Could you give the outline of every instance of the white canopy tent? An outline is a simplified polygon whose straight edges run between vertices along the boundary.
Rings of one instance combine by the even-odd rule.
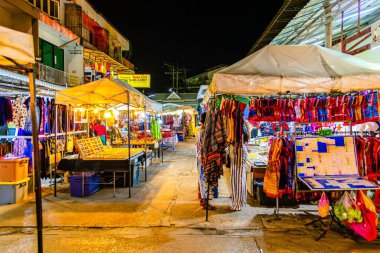
[[[380,64],[369,62],[354,56],[349,55],[330,49],[314,45],[267,45],[267,46],[230,66],[223,69],[215,73],[208,91],[203,102],[208,100],[210,93],[221,94],[239,94],[243,95],[262,94],[283,94],[288,92],[295,93],[327,93],[335,91],[346,92],[367,89],[376,89],[380,88]]]
[[[16,65],[6,58],[9,58],[15,61],[19,64],[24,65],[32,63],[35,63],[33,41],[33,36],[29,34],[20,32],[1,26],[0,27],[0,65]]]

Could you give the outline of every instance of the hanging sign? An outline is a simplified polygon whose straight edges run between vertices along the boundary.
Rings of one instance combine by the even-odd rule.
[[[118,74],[118,78],[123,81],[127,83],[133,87],[138,88],[150,88],[150,74]]]

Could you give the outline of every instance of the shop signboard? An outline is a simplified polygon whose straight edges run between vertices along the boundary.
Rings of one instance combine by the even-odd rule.
[[[150,74],[121,74],[119,73],[117,78],[127,83],[133,87],[138,88],[150,88]]]

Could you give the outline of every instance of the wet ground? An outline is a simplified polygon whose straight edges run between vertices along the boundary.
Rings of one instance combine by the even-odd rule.
[[[148,180],[144,183],[144,175],[140,172],[140,183],[132,189],[132,197],[128,199],[128,188],[116,188],[116,196],[113,197],[113,187],[104,187],[90,197],[71,197],[68,184],[60,184],[57,198],[53,196],[51,189],[43,189],[43,198],[44,252],[227,252],[380,252],[380,240],[368,242],[361,239],[355,240],[336,231],[330,231],[319,241],[315,240],[321,232],[319,224],[305,226],[318,217],[315,204],[280,209],[281,221],[273,213],[273,207],[263,207],[250,197],[247,206],[240,211],[230,211],[228,208],[230,201],[225,178],[220,179],[219,197],[211,201],[218,208],[209,212],[209,221],[205,221],[205,210],[200,207],[197,195],[197,173],[195,155],[195,143],[192,138],[178,143],[176,151],[166,150],[164,164],[158,159],[153,160],[153,164],[148,169]],[[37,252],[37,242],[33,196],[29,196],[29,201],[19,204],[0,206],[0,252]]]

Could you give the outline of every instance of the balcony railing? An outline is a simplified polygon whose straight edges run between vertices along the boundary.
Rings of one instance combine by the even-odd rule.
[[[38,79],[48,82],[68,87],[74,87],[83,84],[83,80],[76,75],[65,72],[39,63],[38,66]]]

